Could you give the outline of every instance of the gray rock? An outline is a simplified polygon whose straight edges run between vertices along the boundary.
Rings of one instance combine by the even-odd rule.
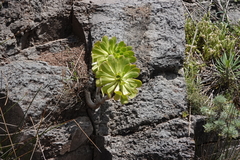
[[[113,137],[111,136],[105,136],[106,143],[109,144],[106,148],[108,150],[112,153],[114,159],[146,159],[191,159],[193,156],[193,154],[189,154],[189,150],[194,150],[194,142],[191,138],[187,136],[188,130],[186,121],[177,118],[164,123],[158,124],[152,128],[145,126],[143,130],[127,135],[128,136],[122,135],[118,135]]]
[[[184,48],[185,36],[183,31],[184,27],[184,17],[179,15],[183,15],[183,9],[180,2],[174,1],[130,1],[132,2],[109,4],[103,4],[100,6],[97,5],[93,7],[95,10],[90,16],[90,23],[92,24],[91,33],[93,36],[93,42],[100,40],[103,35],[108,35],[109,37],[116,36],[119,40],[123,40],[129,45],[133,46],[139,61],[138,63],[142,70],[142,74],[159,74],[156,72],[165,71],[175,71],[182,67]]]
[[[45,62],[30,61],[24,60],[26,61],[15,61],[3,66],[0,66],[0,72],[1,92],[7,92],[8,96],[11,101],[18,102],[15,107],[20,106],[20,110],[10,110],[6,116],[8,117],[8,122],[13,125],[16,120],[20,118],[19,122],[24,122],[24,127],[18,129],[22,129],[22,134],[19,135],[16,141],[21,142],[21,146],[25,148],[18,153],[21,155],[27,152],[26,148],[30,149],[34,147],[34,145],[29,145],[29,140],[31,141],[37,134],[40,135],[40,142],[44,147],[46,157],[57,157],[61,155],[69,157],[74,152],[78,153],[78,150],[84,146],[90,150],[86,153],[80,153],[88,157],[92,155],[90,146],[87,140],[87,138],[74,122],[63,122],[75,117],[74,116],[81,114],[80,107],[73,103],[70,96],[72,96],[65,93],[66,85],[64,79],[68,79],[68,69],[64,67],[54,66],[50,66]],[[82,128],[85,133],[90,137],[93,131],[92,124],[88,117],[82,116],[83,117],[76,118],[76,120]],[[41,151],[36,150],[35,159],[39,159],[42,154]],[[38,126],[40,124],[39,128],[35,128],[31,127],[33,124]],[[28,160],[30,155],[25,155],[25,159]],[[14,118],[8,116],[11,115],[15,115],[18,117]],[[64,126],[55,124],[53,123],[60,123],[64,124]],[[16,115],[18,112],[22,115]],[[64,77],[63,73],[67,74]],[[19,130],[14,130],[15,132]]]
[[[139,92],[139,95],[128,104],[120,107],[119,103],[110,104],[103,106],[97,111],[103,117],[96,117],[101,119],[96,119],[96,123],[109,121],[108,126],[109,130],[111,134],[126,134],[137,131],[141,126],[149,125],[158,124],[180,116],[183,111],[186,110],[185,94],[185,88],[184,79],[180,77],[176,77],[170,80],[166,80],[171,76],[177,76],[173,73],[172,75],[158,76],[153,79],[150,79],[148,83],[144,83]],[[103,133],[103,135],[107,134],[107,133]],[[102,132],[104,132],[104,127],[103,130]]]
[[[138,158],[157,159],[177,159],[181,157],[181,159],[191,159],[194,155],[194,141],[192,137],[194,133],[192,128],[188,128],[188,122],[180,118],[182,114],[182,112],[186,110],[185,95],[185,86],[183,77],[178,77],[174,74],[171,75],[157,76],[153,79],[149,80],[149,82],[144,84],[140,90],[140,94],[128,104],[120,107],[119,103],[109,102],[100,108],[96,113],[95,125],[99,135],[104,136],[106,149],[111,153],[114,159],[134,159]],[[189,137],[188,132],[190,132],[191,137]]]
[[[71,13],[72,3],[68,0],[33,1],[23,0],[21,1],[7,1],[1,2],[2,6],[0,9],[0,57],[1,64],[0,69],[0,90],[1,94],[7,94],[10,102],[16,103],[15,108],[6,115],[8,122],[14,125],[19,125],[19,129],[10,132],[15,132],[21,130],[14,142],[20,142],[19,147],[22,151],[16,150],[17,155],[22,155],[28,152],[30,153],[21,158],[28,160],[32,154],[29,150],[34,149],[36,134],[41,135],[39,138],[42,145],[43,154],[39,145],[35,151],[33,159],[37,160],[44,156],[47,158],[76,159],[76,155],[86,157],[85,159],[91,159],[92,153],[92,144],[88,141],[86,136],[73,122],[68,120],[75,119],[77,120],[85,133],[90,137],[93,131],[91,122],[87,115],[84,102],[79,102],[69,85],[72,85],[69,69],[65,67],[56,66],[52,66],[45,62],[37,60],[42,52],[48,52],[54,54],[78,45],[80,42],[76,37],[72,36]],[[12,117],[11,115],[15,115],[18,113],[20,115]],[[21,122],[19,119],[25,119]],[[18,124],[22,122],[23,126]]]
[[[187,110],[186,99],[186,92],[184,78],[177,73],[182,66],[185,46],[184,23],[183,9],[180,1],[166,0],[158,1],[150,0],[148,1],[124,1],[124,4],[117,1],[92,1],[92,4],[87,8],[88,12],[87,16],[89,21],[81,21],[86,19],[82,14],[86,9],[77,8],[82,2],[75,3],[74,9],[74,13],[83,26],[89,26],[84,28],[85,37],[93,36],[88,41],[89,45],[101,39],[102,36],[106,35],[110,37],[116,36],[119,40],[123,40],[129,45],[133,46],[135,52],[138,59],[137,65],[141,68],[141,74],[140,79],[144,82],[139,91],[139,95],[128,104],[121,106],[119,102],[109,101],[98,109],[94,114],[96,131],[99,136],[96,141],[103,153],[102,155],[95,152],[97,159],[190,159],[194,157],[194,139],[187,134],[193,135],[193,130],[188,131],[188,122],[180,118],[183,111]]]
[[[0,67],[1,73],[0,81],[2,85],[1,88],[2,92],[4,90],[9,92],[9,97],[14,101],[18,102],[22,109],[24,113],[34,118],[39,120],[40,117],[45,109],[49,112],[57,109],[55,105],[50,103],[53,99],[53,97],[58,96],[62,93],[63,95],[64,84],[63,79],[62,72],[67,69],[63,67],[49,66],[45,63],[30,61],[15,61],[11,63]]]
[[[41,139],[41,143],[44,147],[44,155],[47,157],[71,157],[76,155],[77,152],[79,156],[80,155],[91,156],[92,154],[91,146],[87,140],[93,132],[93,128],[91,122],[88,117],[84,116],[75,119],[76,123],[73,121],[68,122],[55,128],[50,128],[54,126],[49,127],[47,132],[46,133],[46,128],[44,129],[40,129],[39,133],[43,135],[39,138]],[[26,130],[24,133],[29,136],[30,136],[34,137],[36,133],[36,130]],[[89,151],[87,153],[81,152],[78,151],[84,148]],[[58,158],[61,159],[63,158]]]
[[[238,3],[231,2],[231,0],[228,8],[227,15],[231,24],[239,24],[240,20],[240,5],[239,1]]]
[[[39,133],[40,135],[44,131],[48,130],[40,139],[46,153],[44,154],[48,157],[62,155],[76,150],[84,144],[86,145],[87,137],[83,134],[81,130],[76,127],[73,122],[67,123],[60,129],[47,130],[53,127],[51,123],[59,123],[59,121],[66,120],[63,116],[68,116],[74,112],[78,112],[79,108],[73,107],[75,108],[68,107],[71,102],[70,97],[61,100],[61,96],[67,96],[67,94],[63,92],[65,85],[63,79],[70,79],[62,75],[63,71],[68,71],[66,67],[50,66],[45,62],[23,61],[15,61],[11,63],[0,67],[1,74],[0,79],[2,92],[7,92],[10,99],[18,103],[21,107],[20,111],[26,115],[26,118],[18,115],[21,120],[25,122],[25,127],[23,128],[24,134],[19,136],[18,138],[20,142],[28,143],[27,139],[36,136],[36,129],[29,129],[32,123],[37,124],[40,122],[44,127],[40,127]],[[75,121],[79,121],[81,126],[89,137],[92,133],[93,129],[92,128],[91,122],[88,117],[80,117]],[[12,115],[15,114],[16,110],[10,110],[8,115]],[[64,113],[65,108],[68,108],[68,113]],[[10,124],[15,124],[10,118]],[[41,120],[42,116],[44,116],[44,120]],[[90,151],[87,155],[91,155]],[[33,122],[29,119],[33,119]]]
[[[65,160],[75,160],[80,158],[84,160],[95,159],[190,159],[194,157],[194,142],[192,137],[194,133],[187,121],[181,118],[181,113],[187,109],[185,97],[186,97],[184,77],[178,73],[183,64],[185,44],[183,7],[180,1],[174,0],[149,0],[117,1],[109,0],[101,1],[97,0],[91,2],[85,1],[54,0],[44,1],[33,0],[31,1],[24,0],[20,1],[6,1],[0,11],[0,51],[1,69],[0,76],[1,92],[8,93],[10,100],[17,103],[26,116],[21,134],[17,140],[24,143],[25,139],[36,137],[36,127],[39,127],[39,133],[43,133],[40,139],[46,159]],[[138,59],[137,65],[141,68],[141,74],[139,78],[144,82],[139,91],[139,95],[128,104],[123,106],[111,100],[105,103],[100,109],[93,113],[93,118],[86,110],[84,102],[73,103],[71,95],[65,92],[66,83],[65,79],[70,79],[67,67],[52,66],[44,62],[37,61],[38,55],[45,51],[53,54],[72,46],[69,37],[73,32],[82,42],[86,42],[86,55],[90,56],[91,45],[101,39],[103,35],[114,36],[132,46]],[[76,119],[88,136],[92,138],[102,152],[102,154],[92,145],[80,129],[70,119]],[[33,159],[41,159],[42,153],[39,147],[35,153]],[[34,148],[35,142],[27,146],[23,143],[24,151]],[[92,127],[91,117],[95,123]],[[90,64],[87,56],[85,61]]]
[[[4,94],[0,93],[0,103],[1,109],[0,126],[0,134],[2,135],[7,134],[6,127],[7,126],[8,132],[11,133],[17,132],[19,129],[20,128],[22,127],[24,119],[24,114],[20,106],[15,102],[14,102],[11,100]],[[5,126],[3,122],[7,122],[5,123],[8,125]],[[3,112],[3,116],[2,114]],[[14,117],[16,118],[13,118]]]
[[[15,107],[6,114],[6,119],[9,124],[15,125],[19,125],[18,129],[9,127],[11,132],[22,131],[14,138],[16,143],[20,141],[19,148],[25,148],[20,151],[16,150],[18,155],[22,155],[28,152],[30,153],[22,157],[25,160],[30,159],[31,153],[28,151],[33,149],[35,145],[34,140],[37,134],[42,135],[39,137],[44,155],[38,145],[34,155],[33,159],[40,159],[43,155],[47,158],[59,157],[59,159],[77,159],[75,155],[86,157],[83,159],[91,159],[92,153],[91,143],[87,139],[86,135],[90,137],[93,131],[93,128],[90,120],[87,116],[86,109],[83,101],[78,103],[68,85],[73,83],[69,77],[70,73],[67,67],[51,66],[47,63],[42,61],[37,61],[40,55],[45,52],[54,54],[78,45],[80,43],[78,39],[72,35],[71,14],[72,2],[68,0],[32,1],[24,0],[22,1],[7,1],[1,2],[0,13],[0,86],[0,93],[8,96],[9,102],[16,103]],[[82,131],[74,122],[69,121],[75,118],[86,134],[85,136]],[[5,113],[8,106],[2,108]],[[22,121],[23,126],[18,124]],[[13,114],[15,118],[10,118]]]
[[[70,35],[71,31],[70,19],[71,5],[67,0],[63,1],[58,0],[42,1],[37,0],[31,1],[24,0],[19,2],[9,1],[5,1],[6,5],[0,10],[1,34],[0,42],[5,46],[0,48],[1,54],[6,53],[5,57],[12,56],[18,54],[20,50],[39,44],[54,40],[61,38],[64,38]]]

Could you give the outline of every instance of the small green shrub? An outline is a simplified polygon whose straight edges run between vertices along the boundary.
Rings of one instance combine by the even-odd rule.
[[[216,66],[217,70],[216,74],[220,76],[219,84],[222,85],[226,85],[227,88],[231,87],[229,86],[231,85],[232,87],[236,85],[234,84],[237,84],[238,80],[240,77],[240,57],[235,55],[234,53],[229,53],[228,56],[225,52],[220,58],[216,60]]]
[[[240,118],[239,120],[240,115],[240,111],[236,109],[233,103],[227,101],[227,100],[224,96],[220,95],[218,96],[216,96],[213,101],[213,106],[209,107],[210,106],[203,107],[201,108],[201,112],[205,115],[207,116],[207,122],[204,126],[206,132],[215,131],[221,136],[227,138],[235,138],[239,136],[239,132],[238,131],[240,128]]]
[[[201,21],[197,22],[190,19],[186,20],[185,28],[186,36],[186,47],[184,68],[187,85],[188,97],[189,105],[197,110],[197,108],[203,106],[203,102],[206,102],[206,96],[214,96],[218,94],[223,94],[230,100],[237,99],[234,103],[238,106],[236,103],[240,98],[239,89],[239,70],[239,56],[240,42],[239,38],[240,34],[240,25],[230,25],[226,23],[222,22],[211,22],[209,17],[205,16]]]
[[[236,40],[236,38],[231,37],[229,34],[228,24],[222,22],[217,25],[211,22],[209,18],[206,15],[202,20],[195,24],[192,20],[188,19],[186,22],[185,28],[186,32],[186,40],[187,44],[186,48],[186,52],[195,52],[199,54],[203,59],[204,61],[208,61],[212,59],[213,58],[218,58],[221,54],[222,53],[227,52],[225,53],[230,53],[234,52]]]
[[[202,94],[201,91],[202,86],[201,83],[201,77],[199,76],[200,74],[201,68],[205,66],[205,64],[202,64],[198,63],[196,59],[192,57],[189,60],[184,63],[184,68],[185,78],[187,85],[187,95],[188,105],[190,106],[192,115],[193,114],[201,114],[200,111],[200,107],[202,107],[202,105],[207,103],[207,101],[208,97]]]
[[[217,17],[211,14],[210,12],[199,21],[194,21],[191,19],[186,19],[185,27],[186,43],[184,70],[187,87],[187,96],[189,111],[188,113],[183,113],[184,117],[193,114],[198,114],[205,115],[207,121],[204,127],[206,132],[214,131],[215,133],[219,134],[218,141],[214,147],[209,150],[213,150],[213,155],[209,155],[212,151],[201,150],[201,159],[239,159],[239,147],[234,145],[239,143],[234,141],[233,138],[239,138],[240,122],[240,88],[239,90],[240,82],[240,75],[239,77],[240,67],[239,53],[240,47],[240,23],[233,25],[228,22],[227,10],[229,1],[228,0],[224,6],[223,13],[219,14],[222,18]],[[205,156],[205,151],[207,155]]]
[[[230,28],[231,36],[236,38],[236,43],[235,50],[238,51],[240,50],[240,21],[236,24],[234,24],[230,25]],[[238,53],[240,52],[236,52],[234,53]]]

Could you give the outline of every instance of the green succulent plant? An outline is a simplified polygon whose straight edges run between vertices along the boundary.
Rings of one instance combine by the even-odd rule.
[[[96,79],[96,88],[97,86],[96,92],[95,103],[91,100],[89,92],[85,90],[85,94],[87,105],[93,109],[97,108],[107,100],[112,98],[115,100],[120,100],[121,103],[124,104],[128,103],[129,99],[134,98],[138,93],[137,88],[141,86],[142,82],[136,78],[139,76],[140,70],[135,64],[131,64],[137,61],[131,46],[128,46],[122,41],[118,43],[116,37],[112,37],[110,40],[107,36],[104,36],[101,41],[96,42],[92,50],[92,69]],[[99,95],[100,91],[102,92],[102,96]]]
[[[111,55],[109,56],[108,56],[107,60],[102,63],[99,67],[98,71],[96,72],[96,76],[97,80],[96,81],[97,87],[101,87],[101,90],[103,94],[107,94],[109,98],[113,97],[116,100],[120,100],[122,104],[128,103],[128,98],[133,98],[137,95],[138,91],[136,88],[140,87],[143,83],[139,80],[135,79],[139,76],[140,70],[140,69],[136,67],[136,65],[129,63],[129,59],[128,59],[123,56],[118,57],[120,58],[116,58],[112,55]]]
[[[127,59],[128,59],[130,63],[132,63],[136,62],[136,58],[134,55],[134,53],[131,46],[128,46],[122,41],[118,43],[116,37],[112,37],[110,40],[107,36],[103,36],[102,40],[95,43],[92,50],[92,68],[93,72],[96,72],[101,64],[103,62],[108,59],[109,56],[112,55],[116,58],[123,56]]]

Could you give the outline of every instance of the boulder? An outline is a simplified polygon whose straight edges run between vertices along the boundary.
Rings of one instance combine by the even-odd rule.
[[[163,0],[159,1],[155,0],[143,1],[96,1],[91,2],[86,8],[78,7],[83,5],[88,1],[79,2],[75,2],[73,8],[74,14],[84,28],[85,37],[91,37],[87,39],[88,45],[91,45],[106,35],[110,37],[116,36],[119,41],[123,41],[132,46],[138,59],[137,64],[141,69],[141,74],[139,78],[143,81],[143,86],[140,88],[138,96],[127,104],[122,106],[119,102],[109,101],[104,104],[93,114],[96,131],[96,142],[103,154],[95,150],[95,156],[99,159],[190,159],[194,157],[194,149],[193,130],[189,126],[189,122],[181,118],[183,112],[187,110],[185,81],[182,73],[185,45],[184,22],[183,7],[181,1],[171,0]],[[87,18],[82,15],[83,12],[87,12]]]
[[[87,78],[87,66],[85,62],[85,48],[80,46],[84,43],[79,35],[73,35],[72,16],[72,5],[70,1],[66,0],[62,1],[58,0],[42,1],[35,0],[33,1],[24,0],[22,1],[6,1],[0,2],[0,62],[0,84],[1,99],[1,107],[3,111],[3,115],[1,114],[1,122],[5,118],[9,131],[1,130],[1,147],[10,145],[10,141],[2,141],[6,137],[7,132],[15,133],[10,137],[14,143],[20,143],[16,147],[16,156],[21,156],[23,160],[29,160],[32,155],[35,160],[41,159],[41,157],[48,159],[52,158],[67,159],[76,159],[76,156],[81,156],[91,160],[92,154],[91,144],[87,139],[93,132],[92,123],[87,113],[79,88],[83,88],[86,78],[83,78],[77,81],[73,79],[73,72],[70,68],[81,66],[81,73]],[[7,158],[8,154],[7,149],[1,149],[1,154]],[[0,123],[2,128],[6,126]]]
[[[24,0],[20,1],[2,1],[0,9],[0,72],[1,95],[8,98],[12,104],[16,104],[18,114],[25,119],[22,123],[15,123],[20,127],[12,131],[19,133],[14,141],[19,143],[19,148],[25,148],[15,154],[20,156],[28,152],[22,159],[29,159],[32,155],[35,160],[43,158],[51,160],[75,160],[80,158],[84,160],[115,159],[190,159],[194,157],[194,142],[193,137],[194,131],[188,121],[182,117],[182,112],[187,111],[186,96],[186,88],[182,71],[185,44],[183,7],[181,2],[176,0],[135,0],[131,1],[125,0],[121,1],[105,0],[86,1],[54,0],[45,1],[31,0],[33,1]],[[138,96],[125,105],[109,100],[96,111],[92,111],[86,106],[83,94],[83,88],[94,87],[90,58],[92,45],[106,35],[110,37],[116,36],[119,41],[124,41],[133,48],[138,59],[137,64],[141,70],[140,78],[143,83]],[[93,139],[95,146],[89,139]],[[88,84],[89,76],[91,80]]]

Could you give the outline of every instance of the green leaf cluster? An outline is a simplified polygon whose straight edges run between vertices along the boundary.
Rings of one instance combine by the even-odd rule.
[[[220,139],[223,137],[228,140],[234,138],[239,137],[240,125],[240,106],[239,102],[240,98],[240,74],[239,76],[240,68],[240,57],[239,53],[240,45],[240,22],[237,24],[231,24],[224,20],[228,20],[224,12],[223,16],[220,20],[209,12],[200,20],[186,19],[185,27],[186,43],[184,70],[187,87],[187,96],[189,111],[190,114],[205,114],[207,122],[204,126],[206,132],[213,131],[221,136]],[[226,160],[226,157],[222,158]]]
[[[234,52],[234,47],[236,43],[236,38],[235,38],[230,35],[229,36],[229,31],[228,24],[223,22],[216,24],[212,23],[209,18],[206,15],[202,20],[195,24],[192,20],[188,19],[185,26],[186,34],[186,41],[188,45],[186,47],[186,52],[196,52],[200,54],[206,62],[212,58],[218,58],[221,54],[222,53],[230,53]]]
[[[128,46],[122,41],[118,43],[117,44],[117,39],[116,37],[112,37],[110,40],[107,36],[103,36],[102,40],[95,43],[92,50],[92,69],[95,73],[98,69],[98,68],[102,63],[103,62],[107,60],[110,55],[112,55],[116,58],[123,56],[127,59],[128,59],[130,63],[134,63],[137,60],[135,56],[131,46]]]
[[[139,76],[140,70],[136,65],[132,63],[136,62],[136,58],[133,51],[132,52],[132,47],[128,46],[122,41],[118,44],[116,37],[110,39],[106,36],[104,36],[101,41],[96,42],[92,50],[92,69],[96,76],[96,86],[101,88],[102,95],[106,94],[109,98],[113,98],[116,100],[120,100],[122,104],[128,103],[128,99],[134,98],[138,93],[137,88],[141,86],[142,82],[136,78]]]
[[[239,136],[240,122],[240,111],[237,109],[236,108],[233,103],[228,102],[226,98],[224,96],[220,95],[219,95],[214,98],[212,107],[202,107],[201,110],[202,113],[207,116],[207,122],[204,126],[206,132],[215,131],[219,133],[219,135],[224,137],[231,138],[235,138]]]
[[[209,15],[205,15],[200,21],[194,21],[191,19],[187,19],[185,26],[186,40],[185,60],[184,65],[185,78],[187,83],[188,101],[189,106],[193,109],[195,114],[198,114],[199,108],[202,106],[211,103],[208,97],[212,94],[215,96],[218,94],[222,94],[230,100],[233,100],[235,106],[239,107],[238,100],[240,96],[240,90],[239,86],[240,82],[240,78],[239,74],[240,70],[240,60],[239,56],[240,42],[239,38],[240,34],[240,23],[235,25],[231,25],[227,23],[223,22],[211,22]]]
[[[220,83],[223,84],[227,84],[228,87],[237,83],[237,82],[240,77],[240,57],[234,54],[235,53],[230,53],[228,56],[225,52],[220,58],[216,60],[216,67],[218,72],[216,72],[220,77]]]

